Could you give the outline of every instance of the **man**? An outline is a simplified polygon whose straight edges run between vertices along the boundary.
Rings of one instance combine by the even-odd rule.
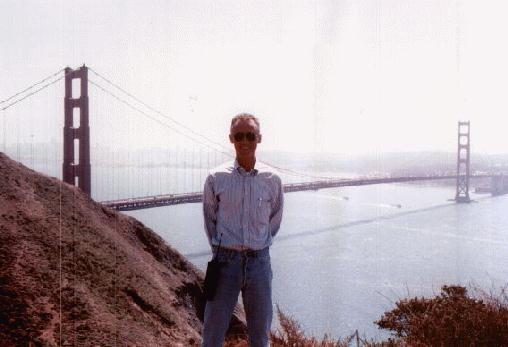
[[[264,347],[268,345],[272,314],[271,286],[272,274],[269,251],[269,247],[280,226],[283,207],[283,191],[280,177],[271,168],[256,162],[255,151],[262,138],[258,119],[252,115],[243,113],[234,117],[231,122],[229,139],[236,151],[236,158],[234,162],[227,163],[211,171],[206,180],[204,188],[203,210],[206,233],[215,256],[220,241],[221,248],[218,257],[221,264],[216,292],[213,300],[207,301],[204,318],[203,347],[221,347],[238,297],[241,290],[246,316],[250,347]]]

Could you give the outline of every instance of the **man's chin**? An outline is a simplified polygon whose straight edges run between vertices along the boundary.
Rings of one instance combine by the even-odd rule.
[[[244,158],[254,157],[255,153],[255,151],[249,150],[237,150],[236,153],[238,157],[246,157]]]

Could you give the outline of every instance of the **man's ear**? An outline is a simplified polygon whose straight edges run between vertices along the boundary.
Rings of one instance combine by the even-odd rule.
[[[257,143],[261,143],[262,139],[262,135],[260,134],[258,135],[258,139]]]
[[[229,139],[231,143],[234,143],[234,139],[232,134],[229,134]]]

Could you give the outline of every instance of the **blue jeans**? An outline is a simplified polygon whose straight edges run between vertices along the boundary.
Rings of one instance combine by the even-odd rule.
[[[272,315],[271,283],[272,279],[272,273],[270,261],[269,248],[257,251],[237,251],[221,248],[218,259],[221,263],[220,274],[214,299],[206,303],[204,318],[203,341],[202,347],[218,347],[222,346],[229,323],[241,290],[246,315],[247,327],[249,338],[249,346],[254,347],[264,347],[268,346]]]

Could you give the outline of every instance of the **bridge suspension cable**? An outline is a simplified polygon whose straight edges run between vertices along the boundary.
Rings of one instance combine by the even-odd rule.
[[[89,66],[90,71],[107,83],[111,85],[126,95],[153,112],[181,127],[194,135],[199,137],[222,149],[219,150],[204,143],[194,138],[147,114],[147,113],[118,96],[112,92],[101,86],[97,83],[90,80],[88,81],[121,102],[125,104],[132,109],[159,123],[188,138],[218,152],[234,158],[229,152],[230,149],[206,136],[195,131],[189,127],[146,103],[139,98],[102,75]],[[278,170],[289,175],[318,179],[334,180],[342,178],[340,177],[333,177],[307,174],[278,166],[263,161],[259,161]]]
[[[1,108],[0,107],[1,112],[28,98],[31,96],[36,94],[50,86],[56,83],[64,78],[66,76],[62,76],[57,79],[44,85],[43,86],[28,94],[27,94],[21,98],[14,101]],[[9,98],[2,102],[7,102],[7,101],[12,99],[14,96]],[[17,95],[21,95],[21,91],[20,93],[17,93]],[[28,89],[26,90],[28,90],[32,88],[32,87]]]
[[[38,85],[43,83],[48,80],[56,76],[60,73],[64,71],[64,69],[62,69],[46,77],[40,81],[35,83],[31,85],[25,89],[19,92],[18,92],[11,96],[5,99],[0,101],[0,105],[1,104],[5,103],[21,94],[22,94],[33,88]]]
[[[148,109],[156,113],[162,117],[172,122],[185,129],[191,133],[221,148],[225,148],[223,145],[213,140],[208,137],[198,133],[189,127],[169,116],[160,111],[144,102],[140,99],[110,80],[98,73],[93,68],[89,67],[89,70],[97,76],[106,82],[122,92],[126,95],[133,99]]]
[[[193,141],[197,142],[222,154],[232,157],[231,153],[224,152],[216,149],[203,142],[196,139],[182,132],[178,129],[156,118],[125,100],[115,94],[92,80],[88,79],[89,83],[90,83],[118,101],[122,103],[133,110],[154,121],[168,128]]]

